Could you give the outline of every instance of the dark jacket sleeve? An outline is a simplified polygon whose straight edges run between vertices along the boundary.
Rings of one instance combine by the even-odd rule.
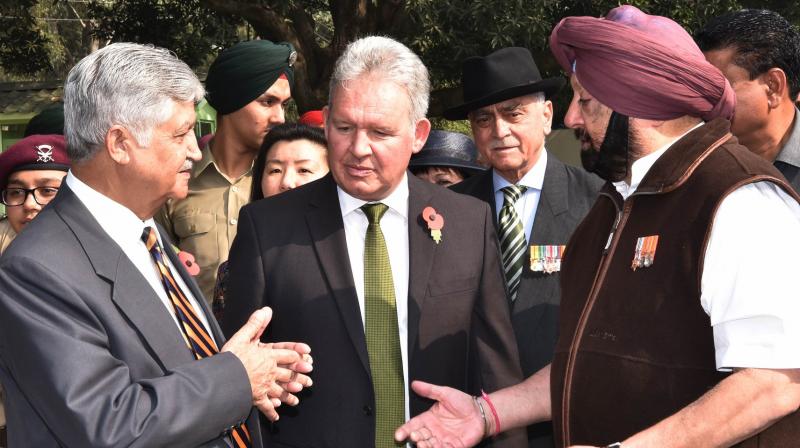
[[[240,212],[237,235],[233,242],[229,257],[229,275],[225,295],[225,307],[221,327],[227,339],[240,329],[254,311],[266,305],[264,301],[265,282],[261,246],[250,211],[250,207],[246,206]]]
[[[480,287],[481,291],[474,310],[472,333],[475,339],[472,344],[474,351],[470,356],[477,365],[471,366],[470,372],[480,372],[479,387],[488,393],[522,382],[522,377],[517,346],[511,325],[509,305],[507,300],[502,270],[500,263],[500,253],[489,208],[487,205],[484,209],[484,263]],[[513,430],[487,442],[487,446],[498,447],[523,447],[528,445],[525,430]]]

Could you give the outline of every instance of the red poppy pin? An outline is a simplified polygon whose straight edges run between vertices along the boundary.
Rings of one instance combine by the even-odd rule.
[[[194,257],[191,253],[184,251],[180,250],[178,247],[173,245],[173,250],[176,252],[179,259],[183,264],[189,275],[193,276],[197,276],[200,272],[200,267],[196,262]]]
[[[437,213],[433,207],[427,206],[422,213],[422,217],[426,222],[432,238],[438,245],[442,239],[442,229],[444,225],[444,219],[442,215]]]

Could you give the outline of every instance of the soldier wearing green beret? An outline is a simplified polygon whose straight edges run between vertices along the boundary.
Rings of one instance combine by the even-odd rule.
[[[240,43],[223,51],[211,65],[206,79],[207,101],[217,112],[218,127],[215,136],[202,149],[202,159],[194,165],[187,199],[169,201],[155,218],[163,225],[181,250],[192,253],[201,270],[196,278],[206,299],[212,299],[218,266],[228,258],[229,249],[236,234],[239,209],[249,201],[252,179],[252,164],[264,138],[271,128],[284,122],[284,108],[291,96],[290,90],[293,80],[293,64],[297,55],[289,43],[275,43],[265,40],[255,40]]]

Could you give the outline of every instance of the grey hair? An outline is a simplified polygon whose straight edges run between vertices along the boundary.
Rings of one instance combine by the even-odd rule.
[[[411,121],[416,122],[426,117],[429,103],[430,85],[428,70],[417,55],[404,45],[390,38],[379,36],[369,36],[357,40],[349,44],[337,61],[329,84],[329,108],[333,107],[333,97],[335,89],[340,87],[347,88],[346,84],[363,76],[375,74],[380,75],[384,80],[393,82],[405,89],[411,104]]]
[[[173,53],[166,49],[131,43],[113,43],[89,55],[76,64],[70,71],[64,84],[65,124],[65,134],[68,154],[73,163],[85,161],[93,157],[104,143],[108,130],[115,125],[123,126],[131,132],[139,145],[149,146],[154,127],[168,120],[173,111],[174,103],[192,101],[196,104],[204,97],[205,90],[193,71]]]

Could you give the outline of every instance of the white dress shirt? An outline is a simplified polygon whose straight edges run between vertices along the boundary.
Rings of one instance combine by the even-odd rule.
[[[516,202],[514,206],[520,219],[521,219],[526,238],[526,244],[530,244],[533,225],[543,185],[548,156],[546,151],[543,147],[538,160],[530,171],[528,171],[516,185],[528,187]],[[496,218],[499,223],[499,215],[504,203],[504,196],[502,188],[512,185],[508,181],[498,174],[496,170],[493,170],[493,183],[495,195],[496,207]]]
[[[142,275],[157,295],[183,335],[183,331],[162,283],[154,262],[141,237],[145,227],[150,226],[156,231],[160,243],[164,248],[164,244],[152,217],[144,221],[140,219],[129,209],[95,190],[76,177],[70,171],[67,175],[65,181],[69,187],[86,207],[103,230],[120,248]],[[164,261],[172,272],[178,285],[192,305],[208,334],[214,338],[205,314],[190,290],[169,258],[165,256]]]
[[[404,176],[401,182],[389,196],[379,201],[389,207],[379,223],[386,243],[395,291],[399,336],[404,378],[405,411],[406,421],[409,417],[408,376],[408,302],[409,268],[408,210],[409,192],[407,175]],[[337,187],[338,196],[344,224],[348,254],[359,305],[363,328],[365,312],[364,287],[364,253],[366,232],[369,224],[366,214],[359,208],[368,202],[355,198]]]
[[[797,260],[800,249],[800,205],[780,188],[770,182],[756,182],[739,187],[722,200],[715,216],[705,254],[701,283],[701,305],[710,318],[713,331],[717,369],[725,371],[735,368],[764,368],[781,369],[800,368],[800,351],[797,347],[800,336],[800,294],[795,281],[800,265]],[[674,141],[656,151],[634,162],[631,169],[632,179],[630,186],[624,182],[613,183],[617,190],[625,199],[632,194],[651,167],[669,148]]]

